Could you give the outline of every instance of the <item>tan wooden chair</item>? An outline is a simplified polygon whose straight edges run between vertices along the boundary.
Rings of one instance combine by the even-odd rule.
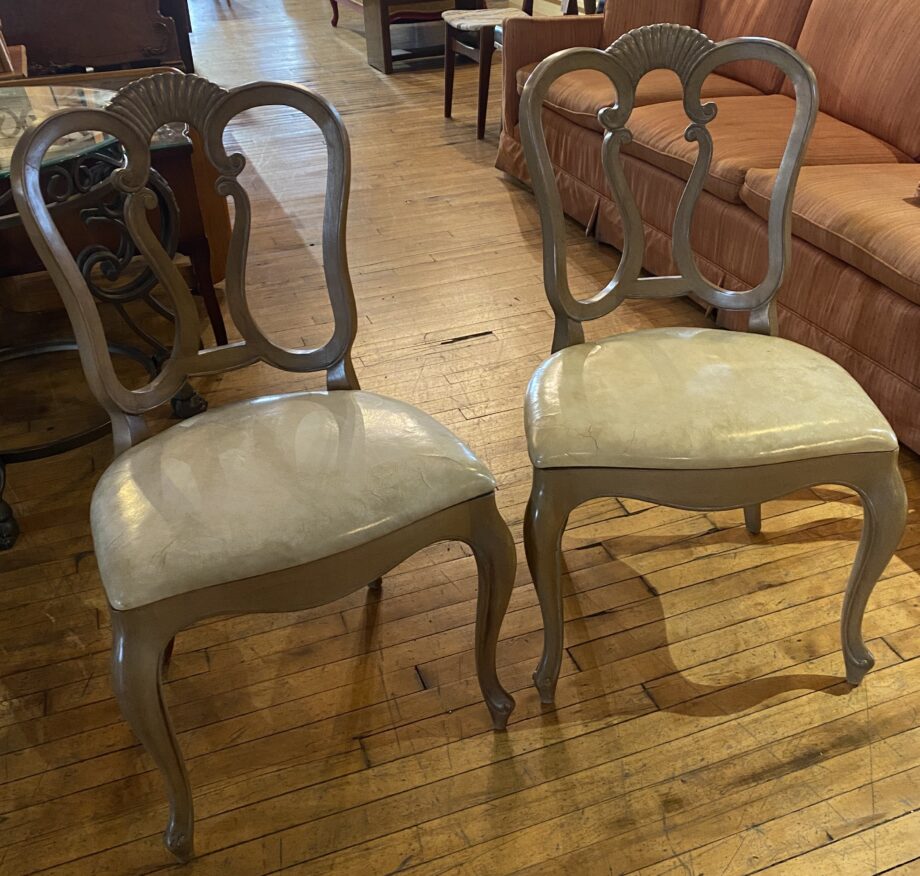
[[[120,91],[105,110],[76,109],[56,114],[25,134],[12,157],[12,188],[22,220],[67,306],[90,387],[111,417],[117,457],[100,479],[92,499],[92,529],[100,573],[111,609],[114,689],[124,714],[165,778],[171,808],[164,843],[183,861],[193,854],[193,806],[189,780],[160,689],[164,656],[177,632],[201,619],[221,614],[299,610],[332,601],[372,582],[419,549],[441,540],[459,540],[471,546],[480,572],[474,648],[480,684],[495,727],[503,729],[514,704],[495,674],[495,646],[514,578],[514,543],[495,506],[493,477],[464,444],[435,420],[409,405],[360,390],[350,361],[357,317],[346,257],[345,228],[350,178],[350,156],[346,129],[332,105],[298,85],[258,83],[226,91],[196,76],[168,73],[138,80]],[[306,350],[278,347],[260,331],[247,305],[245,274],[251,215],[247,194],[237,179],[246,161],[224,150],[223,133],[230,120],[246,109],[264,105],[289,106],[312,118],[326,139],[328,167],[323,236],[323,265],[335,322],[332,338],[320,348]],[[94,301],[43,200],[38,177],[43,153],[61,135],[84,130],[103,130],[123,143],[127,158],[115,184],[127,195],[126,224],[171,301],[177,318],[173,351],[158,377],[140,389],[127,389],[116,377]],[[218,171],[217,191],[233,199],[235,219],[225,282],[230,313],[243,340],[199,350],[198,318],[190,293],[150,227],[146,214],[157,202],[147,186],[150,137],[163,123],[187,121],[200,132],[208,159]],[[190,375],[212,374],[262,361],[293,372],[326,371],[327,390],[257,398],[204,413],[148,439],[141,414],[168,401]]]
[[[545,625],[545,647],[534,678],[543,702],[552,702],[560,668],[563,642],[563,608],[560,582],[562,533],[572,508],[597,496],[619,496],[695,510],[743,508],[749,531],[760,531],[760,503],[806,486],[829,483],[855,488],[864,503],[863,533],[842,606],[842,639],[847,681],[857,685],[874,663],[860,632],[867,599],[898,544],[905,522],[906,494],[897,466],[898,442],[889,424],[857,383],[841,367],[813,350],[776,337],[775,297],[790,259],[792,194],[817,112],[817,88],[813,72],[791,48],[771,40],[749,36],[716,44],[692,28],[661,23],[623,34],[608,50],[578,48],[562,51],[542,62],[526,82],[521,105],[522,140],[541,215],[546,292],[555,315],[553,354],[534,373],[526,393],[525,419],[534,483],[525,519],[525,546]],[[778,172],[769,213],[768,271],[762,282],[749,291],[729,291],[711,284],[700,275],[690,245],[690,229],[695,203],[707,179],[714,146],[707,125],[716,115],[716,105],[700,103],[702,81],[718,65],[746,58],[774,63],[793,81],[796,100],[794,120]],[[552,81],[578,68],[604,72],[615,86],[619,102],[597,116],[605,131],[601,158],[624,225],[624,248],[615,277],[591,298],[575,298],[567,281],[564,216],[543,131],[541,108]],[[659,68],[673,69],[683,81],[688,140],[698,142],[699,152],[675,216],[672,254],[679,274],[665,277],[641,276],[645,243],[642,220],[624,174],[619,149],[631,139],[627,126],[639,81],[646,72]],[[666,298],[690,294],[714,308],[749,312],[748,332],[693,328],[648,329],[584,343],[582,323],[608,314],[627,298]]]

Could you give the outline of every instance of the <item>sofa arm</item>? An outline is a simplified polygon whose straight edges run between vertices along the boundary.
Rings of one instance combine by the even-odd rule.
[[[505,21],[503,30],[502,61],[503,73],[503,130],[510,135],[518,122],[519,95],[517,89],[516,74],[521,67],[539,61],[560,50],[575,47],[600,47],[603,30],[603,15],[598,15],[584,16],[556,16],[544,18],[514,17]]]

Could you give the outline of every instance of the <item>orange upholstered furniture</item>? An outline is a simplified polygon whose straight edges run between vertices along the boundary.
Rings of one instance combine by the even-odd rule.
[[[630,28],[663,20],[691,25],[717,40],[743,35],[765,35],[794,46],[814,68],[819,83],[821,109],[793,203],[793,266],[779,295],[780,333],[834,358],[852,373],[882,409],[903,442],[920,452],[920,114],[915,105],[920,89],[920,10],[915,0],[610,0],[603,15],[564,19],[513,19],[505,27],[503,129],[496,166],[524,181],[528,178],[519,136],[518,109],[520,91],[537,62],[556,51],[573,46],[605,47]],[[704,275],[727,288],[750,288],[762,279],[766,266],[766,207],[791,119],[793,100],[779,74],[763,65],[749,63],[722,68],[708,79],[703,92],[720,108],[711,128],[715,146],[711,170],[698,204],[693,243]],[[629,121],[634,140],[624,147],[626,170],[644,220],[647,239],[645,268],[656,274],[671,273],[670,233],[677,201],[698,148],[682,136],[687,123],[677,76],[665,70],[650,73],[639,85],[637,107]],[[550,90],[544,111],[547,140],[566,212],[600,240],[617,246],[623,241],[619,217],[601,173],[598,109],[615,101],[613,86],[600,74],[585,70],[560,78]]]

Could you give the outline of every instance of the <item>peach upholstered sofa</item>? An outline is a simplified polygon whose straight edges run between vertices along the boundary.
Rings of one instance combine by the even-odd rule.
[[[525,182],[528,178],[520,140],[518,112],[520,90],[537,62],[556,51],[573,46],[605,47],[630,28],[663,21],[692,25],[716,40],[747,34],[767,36],[795,46],[816,70],[821,110],[798,185],[794,207],[792,268],[779,295],[779,333],[816,349],[838,361],[858,379],[888,417],[902,442],[920,452],[920,135],[920,0],[608,0],[605,15],[563,19],[510,19],[505,26],[503,123],[497,167]],[[774,176],[791,121],[794,101],[779,72],[758,63],[726,67],[707,79],[703,93],[718,105],[711,172],[697,206],[693,242],[703,274],[727,288],[750,288],[762,278],[766,268],[766,210]],[[659,69],[642,80],[629,125],[634,141],[624,147],[627,172],[647,229],[646,269],[655,274],[671,273],[670,232],[677,201],[696,154],[696,144],[686,142],[680,82],[672,72]],[[615,99],[613,87],[600,72],[582,71],[560,78],[551,89],[544,110],[546,136],[566,212],[600,240],[618,246],[622,243],[621,227],[600,166],[601,129],[595,114]]]

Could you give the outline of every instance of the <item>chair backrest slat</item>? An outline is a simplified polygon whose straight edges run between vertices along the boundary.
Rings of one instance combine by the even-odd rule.
[[[58,112],[23,134],[11,161],[11,187],[24,226],[62,297],[71,320],[90,388],[112,419],[117,452],[144,437],[138,416],[170,399],[190,376],[216,373],[261,361],[291,372],[326,371],[328,388],[358,388],[350,357],[357,326],[357,315],[347,261],[345,239],[350,177],[350,151],[346,130],[336,110],[323,98],[298,85],[285,83],[256,83],[226,90],[198,76],[169,72],[137,80],[118,92],[104,110],[72,109]],[[250,201],[238,178],[246,165],[243,155],[226,153],[223,140],[227,125],[243,111],[262,106],[287,106],[309,117],[317,125],[326,143],[327,168],[323,231],[323,270],[335,322],[331,339],[316,349],[290,349],[277,345],[262,332],[251,313],[247,295],[246,270],[251,220]],[[103,132],[120,141],[126,163],[109,177],[115,191],[125,194],[125,223],[134,243],[169,300],[177,321],[170,355],[157,376],[139,389],[126,388],[116,374],[94,296],[55,224],[41,193],[40,174],[45,151],[60,137],[86,130]],[[226,295],[229,311],[242,340],[220,347],[200,349],[197,309],[183,277],[148,222],[148,211],[156,207],[156,199],[149,187],[151,139],[162,124],[183,122],[200,133],[206,157],[218,172],[217,192],[233,200],[234,218],[226,269]]]
[[[712,307],[750,311],[749,329],[765,333],[775,332],[775,297],[788,266],[791,244],[791,211],[794,188],[817,113],[818,97],[815,76],[805,61],[789,46],[761,37],[744,37],[717,43],[690,27],[673,24],[655,24],[629,31],[607,49],[575,48],[561,51],[544,60],[528,78],[521,100],[521,137],[541,216],[545,289],[556,318],[553,351],[583,340],[582,323],[606,315],[628,298],[666,298],[692,293]],[[796,91],[795,114],[777,174],[768,217],[768,269],[761,283],[747,291],[732,291],[713,285],[700,274],[689,241],[694,210],[712,164],[713,144],[708,124],[716,117],[717,103],[701,103],[702,82],[718,66],[740,60],[762,60],[773,64],[789,77]],[[605,131],[600,158],[624,228],[624,246],[615,276],[603,289],[587,299],[576,299],[569,289],[566,260],[566,230],[563,210],[543,129],[543,103],[553,82],[564,74],[583,69],[604,72],[616,89],[617,103],[600,111],[597,117]],[[699,144],[697,156],[676,212],[672,233],[672,256],[679,273],[669,277],[642,277],[646,241],[641,215],[623,169],[620,147],[633,138],[627,125],[634,107],[637,84],[647,72],[663,68],[675,71],[683,85],[683,107],[689,123],[684,137]]]

